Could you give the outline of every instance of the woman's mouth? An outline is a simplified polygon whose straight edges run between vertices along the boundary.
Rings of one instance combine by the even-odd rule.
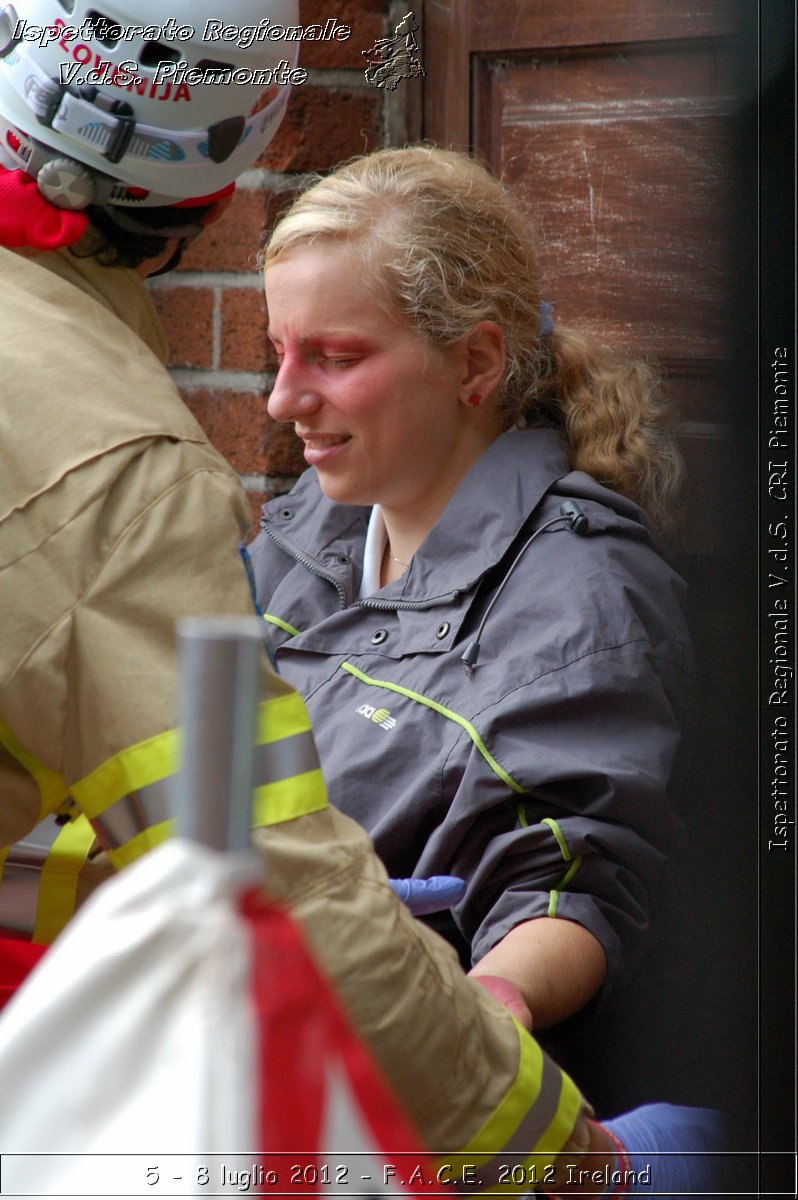
[[[351,440],[350,435],[338,434],[315,433],[300,435],[305,444],[304,453],[305,460],[311,465],[318,466],[327,462],[339,454]]]

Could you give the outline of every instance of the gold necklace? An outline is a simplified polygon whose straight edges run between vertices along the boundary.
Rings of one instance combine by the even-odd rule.
[[[409,562],[405,562],[397,558],[391,551],[388,544],[386,544],[386,550],[388,557],[398,564],[402,566],[405,570],[409,568]]]

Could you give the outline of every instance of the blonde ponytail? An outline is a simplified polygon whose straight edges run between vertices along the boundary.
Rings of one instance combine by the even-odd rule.
[[[662,394],[660,379],[652,366],[643,360],[616,354],[582,332],[565,327],[557,327],[547,340],[548,370],[541,374],[521,413],[528,425],[552,425],[561,429],[566,439],[571,467],[585,472],[608,487],[638,502],[661,532],[671,535],[683,476],[683,464],[675,442],[676,413]]]

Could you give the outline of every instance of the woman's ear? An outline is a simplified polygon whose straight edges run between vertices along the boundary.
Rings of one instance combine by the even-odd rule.
[[[460,399],[463,403],[476,407],[485,402],[499,386],[503,378],[506,360],[505,339],[501,327],[493,321],[483,320],[463,340],[464,364]]]

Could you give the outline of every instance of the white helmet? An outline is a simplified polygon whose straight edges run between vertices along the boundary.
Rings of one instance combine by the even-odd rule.
[[[254,162],[275,134],[287,102],[301,34],[296,0],[177,0],[165,8],[162,0],[14,0],[0,11],[0,164],[22,169],[37,179],[41,193],[59,208],[80,209],[92,204],[146,207],[217,194]]]

